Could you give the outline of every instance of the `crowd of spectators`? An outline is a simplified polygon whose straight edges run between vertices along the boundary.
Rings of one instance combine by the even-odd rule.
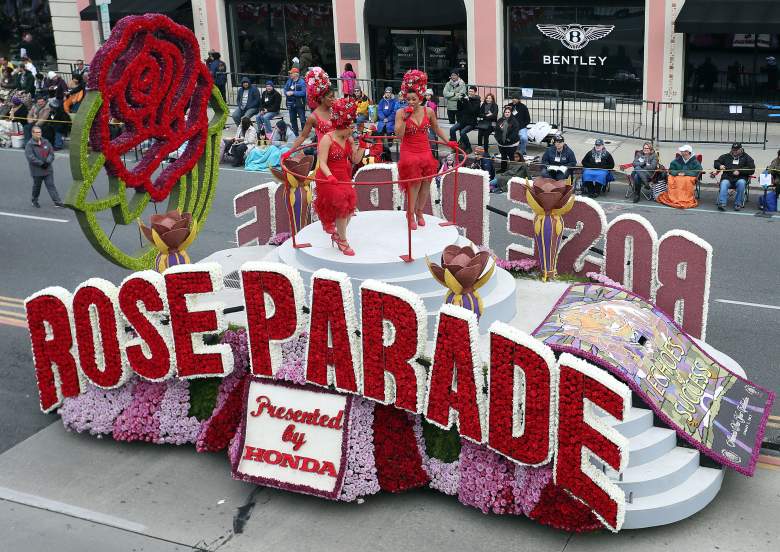
[[[85,94],[85,79],[89,68],[80,60],[73,66],[73,70],[67,80],[61,73],[50,71],[44,73],[37,68],[29,58],[24,57],[16,63],[0,56],[0,145],[10,145],[12,136],[22,133],[24,144],[31,139],[33,126],[41,127],[42,137],[50,142],[55,150],[63,149],[64,140],[70,132],[71,114],[77,112]]]

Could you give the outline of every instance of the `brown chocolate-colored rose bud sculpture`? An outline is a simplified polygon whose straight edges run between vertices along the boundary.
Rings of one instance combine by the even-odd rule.
[[[457,245],[450,245],[445,248],[441,257],[441,266],[432,263],[426,259],[430,272],[437,281],[449,290],[445,297],[444,303],[460,306],[475,313],[479,319],[483,311],[482,300],[477,290],[483,286],[492,276],[495,269],[495,264],[490,253],[483,251],[479,252],[471,245],[461,247]]]
[[[287,205],[287,211],[294,233],[297,233],[310,222],[310,207],[312,200],[311,178],[300,178],[296,175],[310,175],[310,171],[313,161],[313,156],[305,155],[299,158],[288,158],[282,161],[282,170],[271,168],[272,175],[285,186]]]
[[[155,269],[161,273],[169,267],[181,264],[190,264],[190,259],[186,251],[197,235],[197,223],[190,213],[180,213],[177,209],[163,214],[155,214],[150,217],[151,228],[146,226],[138,219],[139,227],[146,238],[158,251],[155,263]]]
[[[563,215],[570,211],[574,204],[573,186],[565,182],[547,178],[538,177],[534,179],[533,184],[526,188],[526,198],[529,205],[534,212],[534,237],[536,253],[543,281],[557,277],[557,262],[558,252],[564,228]]]

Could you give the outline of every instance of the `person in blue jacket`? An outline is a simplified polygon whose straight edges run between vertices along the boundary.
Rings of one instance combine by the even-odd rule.
[[[394,135],[394,130],[396,113],[401,107],[400,103],[394,96],[392,87],[387,87],[382,98],[377,105],[377,119],[375,135]],[[390,140],[382,140],[383,144],[383,152],[386,159],[390,158]]]
[[[382,98],[377,105],[377,134],[382,135],[390,135],[394,134],[395,115],[399,107],[398,101],[394,96],[392,87],[387,87]]]
[[[233,112],[232,117],[237,126],[240,124],[241,119],[245,117],[250,119],[259,112],[260,106],[261,95],[257,87],[250,82],[249,78],[243,77],[241,81],[241,87],[238,91],[237,98],[237,109]]]
[[[306,125],[306,87],[304,79],[300,78],[300,71],[296,66],[289,70],[289,77],[286,82],[283,93],[285,97],[291,125],[294,134],[298,137],[300,130]]]
[[[541,176],[547,178],[551,178],[555,180],[564,180],[570,176],[571,169],[577,165],[577,160],[574,152],[565,142],[563,135],[559,134],[554,137],[554,144],[548,148],[543,155],[541,162],[544,167],[541,172]],[[557,167],[566,167],[568,170],[561,170]]]

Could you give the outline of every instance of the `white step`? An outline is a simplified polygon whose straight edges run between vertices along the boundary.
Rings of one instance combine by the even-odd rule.
[[[605,422],[619,431],[624,436],[629,438],[636,436],[645,431],[653,426],[653,414],[651,410],[641,408],[631,407],[626,413],[623,421],[619,422],[597,407],[595,410],[598,415],[607,416]]]
[[[656,427],[651,427],[629,439],[629,466],[635,466],[652,461],[662,456],[675,448],[676,444],[676,435],[673,430]]]
[[[681,483],[668,490],[647,496],[637,497],[632,497],[630,503],[628,493],[626,499],[626,512],[623,529],[634,529],[664,525],[676,522],[691,516],[703,509],[714,499],[720,489],[724,475],[724,470],[704,467],[699,467],[691,476]]]
[[[629,466],[624,472],[621,479],[616,472],[607,466],[604,472],[625,491],[626,495],[633,493],[634,498],[660,493],[681,484],[693,474],[699,467],[699,452],[692,448],[676,447],[667,453],[649,462],[635,466]],[[593,463],[599,467],[603,465],[597,461]]]

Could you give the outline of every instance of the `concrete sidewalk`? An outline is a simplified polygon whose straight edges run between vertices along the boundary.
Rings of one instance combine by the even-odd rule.
[[[364,504],[346,504],[254,486],[230,479],[227,457],[223,454],[197,454],[193,448],[117,442],[66,432],[58,421],[0,456],[0,533],[12,536],[12,551],[40,550],[56,546],[58,550],[99,549],[261,551],[284,547],[294,550],[341,551],[456,550],[511,550],[515,552],[610,551],[654,552],[690,545],[696,550],[751,552],[775,549],[778,541],[773,522],[780,493],[780,472],[760,468],[753,479],[728,472],[719,496],[702,512],[677,524],[646,530],[574,535],[544,527],[523,517],[487,515],[433,491],[415,491],[398,495],[382,494],[367,498]],[[94,547],[91,542],[107,543]]]

